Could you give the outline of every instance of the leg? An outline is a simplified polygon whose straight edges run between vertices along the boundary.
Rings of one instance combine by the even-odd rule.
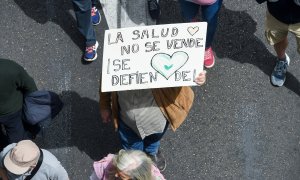
[[[1,123],[3,123],[8,139],[8,143],[16,143],[24,139],[27,139],[27,135],[26,137],[25,132],[23,125],[22,118],[22,111],[18,111],[18,112],[0,118]]]
[[[99,12],[94,9],[96,8],[92,8],[92,1],[90,0],[72,0],[76,17],[77,21],[77,26],[79,30],[85,38],[86,42],[86,48],[84,56],[84,60],[88,61],[92,61],[96,60],[97,56],[98,41],[97,43],[96,38],[95,32],[93,28],[92,15],[91,15],[93,11],[93,20],[98,19],[100,24],[100,16]],[[99,15],[99,17],[97,16],[95,15]]]
[[[288,44],[288,38],[287,40],[289,26],[279,21],[275,18],[268,12],[267,11],[266,18],[265,37],[270,45],[273,45],[277,55],[278,59],[285,59],[285,52],[287,48]]]
[[[185,22],[193,22],[194,20],[194,19],[198,13],[199,9],[200,6],[194,3],[183,0],[179,0],[180,8],[181,8],[181,12]]]
[[[160,9],[159,2],[158,4],[157,0],[147,0],[148,9],[150,16],[153,20],[157,20],[159,17],[161,12]]]
[[[202,15],[202,19],[208,23],[207,31],[206,44],[206,48],[209,48],[212,44],[215,32],[216,32],[217,25],[218,13],[222,5],[222,0],[217,0],[214,4],[210,5],[204,6],[201,7]]]
[[[85,38],[86,40],[86,45],[87,47],[95,45],[96,41],[95,31],[94,30],[92,25],[91,14],[92,2],[89,0],[72,0],[76,17],[77,21],[77,26],[79,30]]]
[[[265,35],[267,40],[270,45],[273,45],[275,50],[277,54],[277,61],[273,71],[270,78],[271,83],[275,86],[283,86],[284,83],[286,79],[286,76],[287,68],[289,65],[290,60],[288,56],[285,52],[288,45],[288,41],[287,38],[289,26],[279,21],[275,18],[268,12],[267,11],[266,18],[266,26]]]
[[[97,0],[91,0],[92,4],[92,7],[95,7],[97,4]]]
[[[2,124],[0,124],[0,151],[2,151],[4,147],[6,147],[9,143],[8,144],[8,139],[6,135],[4,133],[2,128]]]
[[[119,120],[119,126],[118,130],[119,136],[121,142],[122,148],[126,150],[129,149],[139,150],[143,151],[144,146],[143,145],[142,139],[131,129],[121,120]]]
[[[165,133],[168,127],[168,121],[163,132],[161,133],[151,134],[153,135],[148,136],[143,140],[144,144],[144,153],[145,151],[156,165],[160,171],[164,171],[166,167],[166,160],[163,155],[161,151],[159,149],[160,145],[160,141],[163,136]]]
[[[100,24],[101,18],[101,17],[100,13],[96,7],[98,1],[96,0],[91,0],[92,4],[92,5],[91,13],[92,23],[94,26]]]
[[[165,133],[168,127],[168,123],[167,121],[164,131],[161,133],[159,133],[153,134],[149,136],[145,137],[144,141],[143,139],[144,147],[144,152],[150,155],[156,155],[159,149],[160,145],[160,141],[163,136]]]
[[[274,48],[276,52],[278,58],[281,59],[285,59],[285,53],[288,46],[288,40],[286,36],[283,40],[275,44],[274,43]]]

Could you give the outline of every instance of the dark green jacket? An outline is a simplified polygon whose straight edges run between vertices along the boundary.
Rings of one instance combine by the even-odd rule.
[[[13,61],[0,58],[0,117],[9,114],[14,113],[22,109],[23,101],[23,97],[25,94],[33,92],[37,90],[37,89],[36,85],[34,81],[28,74],[24,69],[23,67]]]

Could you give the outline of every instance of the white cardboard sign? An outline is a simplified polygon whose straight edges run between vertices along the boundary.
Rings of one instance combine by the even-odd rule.
[[[102,72],[102,92],[129,90],[170,87],[187,86],[193,86],[197,84],[194,81],[196,76],[203,70],[203,64],[206,36],[207,22],[198,22],[196,23],[168,24],[164,25],[142,26],[128,28],[105,30]]]

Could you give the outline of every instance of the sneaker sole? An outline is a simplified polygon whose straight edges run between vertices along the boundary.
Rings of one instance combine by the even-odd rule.
[[[165,161],[165,165],[164,168],[160,170],[161,172],[165,171],[166,167],[167,167],[167,163]]]
[[[94,49],[96,49],[96,53],[94,58],[90,59],[84,58],[85,61],[89,62],[93,61],[97,59],[97,50],[99,45],[97,41],[96,40],[96,45],[95,43],[96,48]]]
[[[99,21],[99,22],[95,24],[93,22],[93,26],[95,26],[101,23],[101,21]]]
[[[276,87],[280,87],[284,85],[286,78],[284,78],[283,83],[278,84],[280,83],[274,83],[272,80],[272,76],[270,79],[271,84]]]
[[[212,65],[206,66],[208,65],[204,65],[204,67],[210,69],[208,68],[212,68],[215,64],[215,58],[214,56]]]

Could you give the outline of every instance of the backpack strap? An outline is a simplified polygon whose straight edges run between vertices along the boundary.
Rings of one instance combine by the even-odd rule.
[[[40,167],[43,161],[43,153],[41,149],[39,149],[40,151],[40,156],[38,160],[37,164],[31,172],[32,173],[23,180],[29,180],[36,174]]]

